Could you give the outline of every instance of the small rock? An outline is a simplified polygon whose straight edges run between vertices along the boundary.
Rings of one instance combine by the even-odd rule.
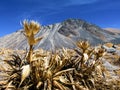
[[[110,47],[110,48],[104,45],[101,47],[104,48],[108,53],[112,53],[116,52],[116,49],[112,47]]]
[[[107,46],[109,48],[113,47],[115,45],[112,43],[107,43],[103,45]]]

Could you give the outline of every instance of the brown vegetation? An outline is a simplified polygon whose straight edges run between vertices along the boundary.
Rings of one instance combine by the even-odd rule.
[[[102,65],[102,60],[105,53],[105,50],[101,48],[95,48],[91,47],[89,43],[85,41],[77,42],[77,48],[72,50],[70,49],[65,49],[65,48],[55,51],[54,53],[40,49],[36,50],[33,49],[34,45],[40,40],[43,38],[35,38],[35,34],[37,34],[40,28],[39,24],[37,22],[31,21],[30,23],[26,21],[24,21],[23,25],[25,32],[26,37],[28,41],[29,47],[29,51],[26,55],[24,52],[25,57],[20,58],[22,57],[19,55],[12,55],[12,59],[8,59],[3,61],[5,65],[9,67],[6,69],[2,66],[1,65],[0,70],[6,75],[2,75],[2,77],[6,77],[0,82],[0,89],[3,90],[107,90],[109,89],[116,90],[120,89],[120,81],[114,81],[111,76],[110,78],[109,72],[105,70],[107,69]]]

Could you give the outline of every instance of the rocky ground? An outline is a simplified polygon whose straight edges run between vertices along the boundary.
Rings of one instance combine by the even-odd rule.
[[[120,79],[120,45],[118,44],[119,45],[115,45],[111,43],[106,43],[108,44],[103,45],[103,48],[105,48],[107,53],[106,54],[104,57],[104,62],[103,60],[104,64],[103,65],[105,66],[108,71],[110,71],[111,76],[112,76],[117,79]]]

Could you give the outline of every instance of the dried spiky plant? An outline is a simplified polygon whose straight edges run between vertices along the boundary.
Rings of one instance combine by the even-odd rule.
[[[24,33],[28,41],[29,47],[30,47],[27,59],[29,64],[32,60],[30,59],[32,59],[33,47],[33,46],[39,42],[42,38],[43,37],[35,38],[35,35],[39,32],[40,28],[40,26],[38,22],[33,21],[29,22],[26,20],[24,20],[23,23],[23,25],[25,33]]]
[[[9,73],[10,77],[8,81],[13,83],[10,83],[16,86],[14,87],[21,87],[22,83],[24,82],[26,88],[27,83],[31,82],[29,81],[30,80],[26,78],[31,78],[29,77],[32,72],[31,64],[33,52],[33,46],[39,42],[42,38],[43,37],[37,38],[35,38],[35,35],[39,32],[40,28],[40,27],[39,23],[38,23],[34,21],[27,22],[29,21],[25,20],[24,20],[23,23],[24,33],[28,41],[29,46],[29,48],[30,46],[29,51],[26,59],[25,57],[25,60],[22,60],[19,56],[13,55],[14,56],[13,60],[8,61],[4,61],[7,62],[9,64],[12,69],[10,72],[9,70],[10,74]],[[27,88],[29,86],[28,84]],[[25,80],[26,79],[26,82]]]
[[[101,64],[100,58],[104,55],[105,52],[104,49],[100,48],[101,49],[97,49],[91,48],[89,43],[85,41],[81,41],[83,42],[77,42],[78,49],[75,49],[75,50],[77,54],[77,58],[74,58],[76,59],[72,62],[74,63],[73,66],[74,64],[76,69],[75,74],[77,75],[74,75],[77,80],[77,82],[78,80],[80,84],[89,89],[95,89],[95,78],[93,78],[97,72],[99,66],[100,70],[102,69]],[[103,70],[102,72],[101,70],[101,76],[102,74]]]
[[[67,73],[69,73],[75,69],[73,68],[65,68],[65,66],[70,59],[71,58],[68,53],[67,53],[65,49],[64,49],[62,53],[63,53],[60,57],[60,55],[56,53],[57,54],[51,54],[49,58],[47,55],[47,57],[45,56],[44,58],[38,57],[35,58],[35,56],[32,62],[32,68],[34,69],[33,72],[33,76],[36,83],[34,83],[37,89],[52,90],[60,89],[61,90],[67,90],[69,89],[68,85],[73,85],[71,84],[70,83],[68,76],[67,78]],[[41,59],[41,60],[38,59],[42,58]]]

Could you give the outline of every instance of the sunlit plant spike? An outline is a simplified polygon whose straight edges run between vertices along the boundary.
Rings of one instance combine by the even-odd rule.
[[[84,61],[88,60],[88,54],[86,53],[84,53],[83,56]]]
[[[28,41],[29,45],[34,45],[35,43],[35,39],[33,33],[32,33],[30,37],[29,36]]]
[[[97,57],[101,57],[105,55],[105,50],[101,48],[100,49],[96,48],[95,47],[95,52],[97,56]]]
[[[35,44],[36,44],[44,38],[42,37],[37,38],[35,40]]]
[[[32,32],[29,27],[29,24],[27,20],[24,20],[23,23],[23,25],[25,33],[26,36],[29,37],[31,36]]]
[[[88,41],[82,41],[82,44],[81,42],[83,49],[87,49],[90,45],[89,45]]]
[[[35,34],[37,34],[39,32],[40,28],[41,28],[39,23],[37,22],[35,22],[35,26],[33,32]]]
[[[34,29],[35,25],[35,21],[31,20],[29,24],[29,27],[32,31]]]
[[[99,49],[98,53],[99,55],[99,57],[101,57],[105,54],[105,50],[103,49]]]
[[[26,66],[22,66],[22,72],[21,77],[21,81],[19,85],[20,86],[25,79],[30,75],[30,69],[31,71],[30,66],[31,65],[24,65]]]
[[[38,22],[32,21],[31,21],[29,26],[32,31],[34,35],[38,33],[40,29],[40,24]]]
[[[88,41],[78,41],[76,44],[78,47],[84,50],[88,49],[90,45]]]

